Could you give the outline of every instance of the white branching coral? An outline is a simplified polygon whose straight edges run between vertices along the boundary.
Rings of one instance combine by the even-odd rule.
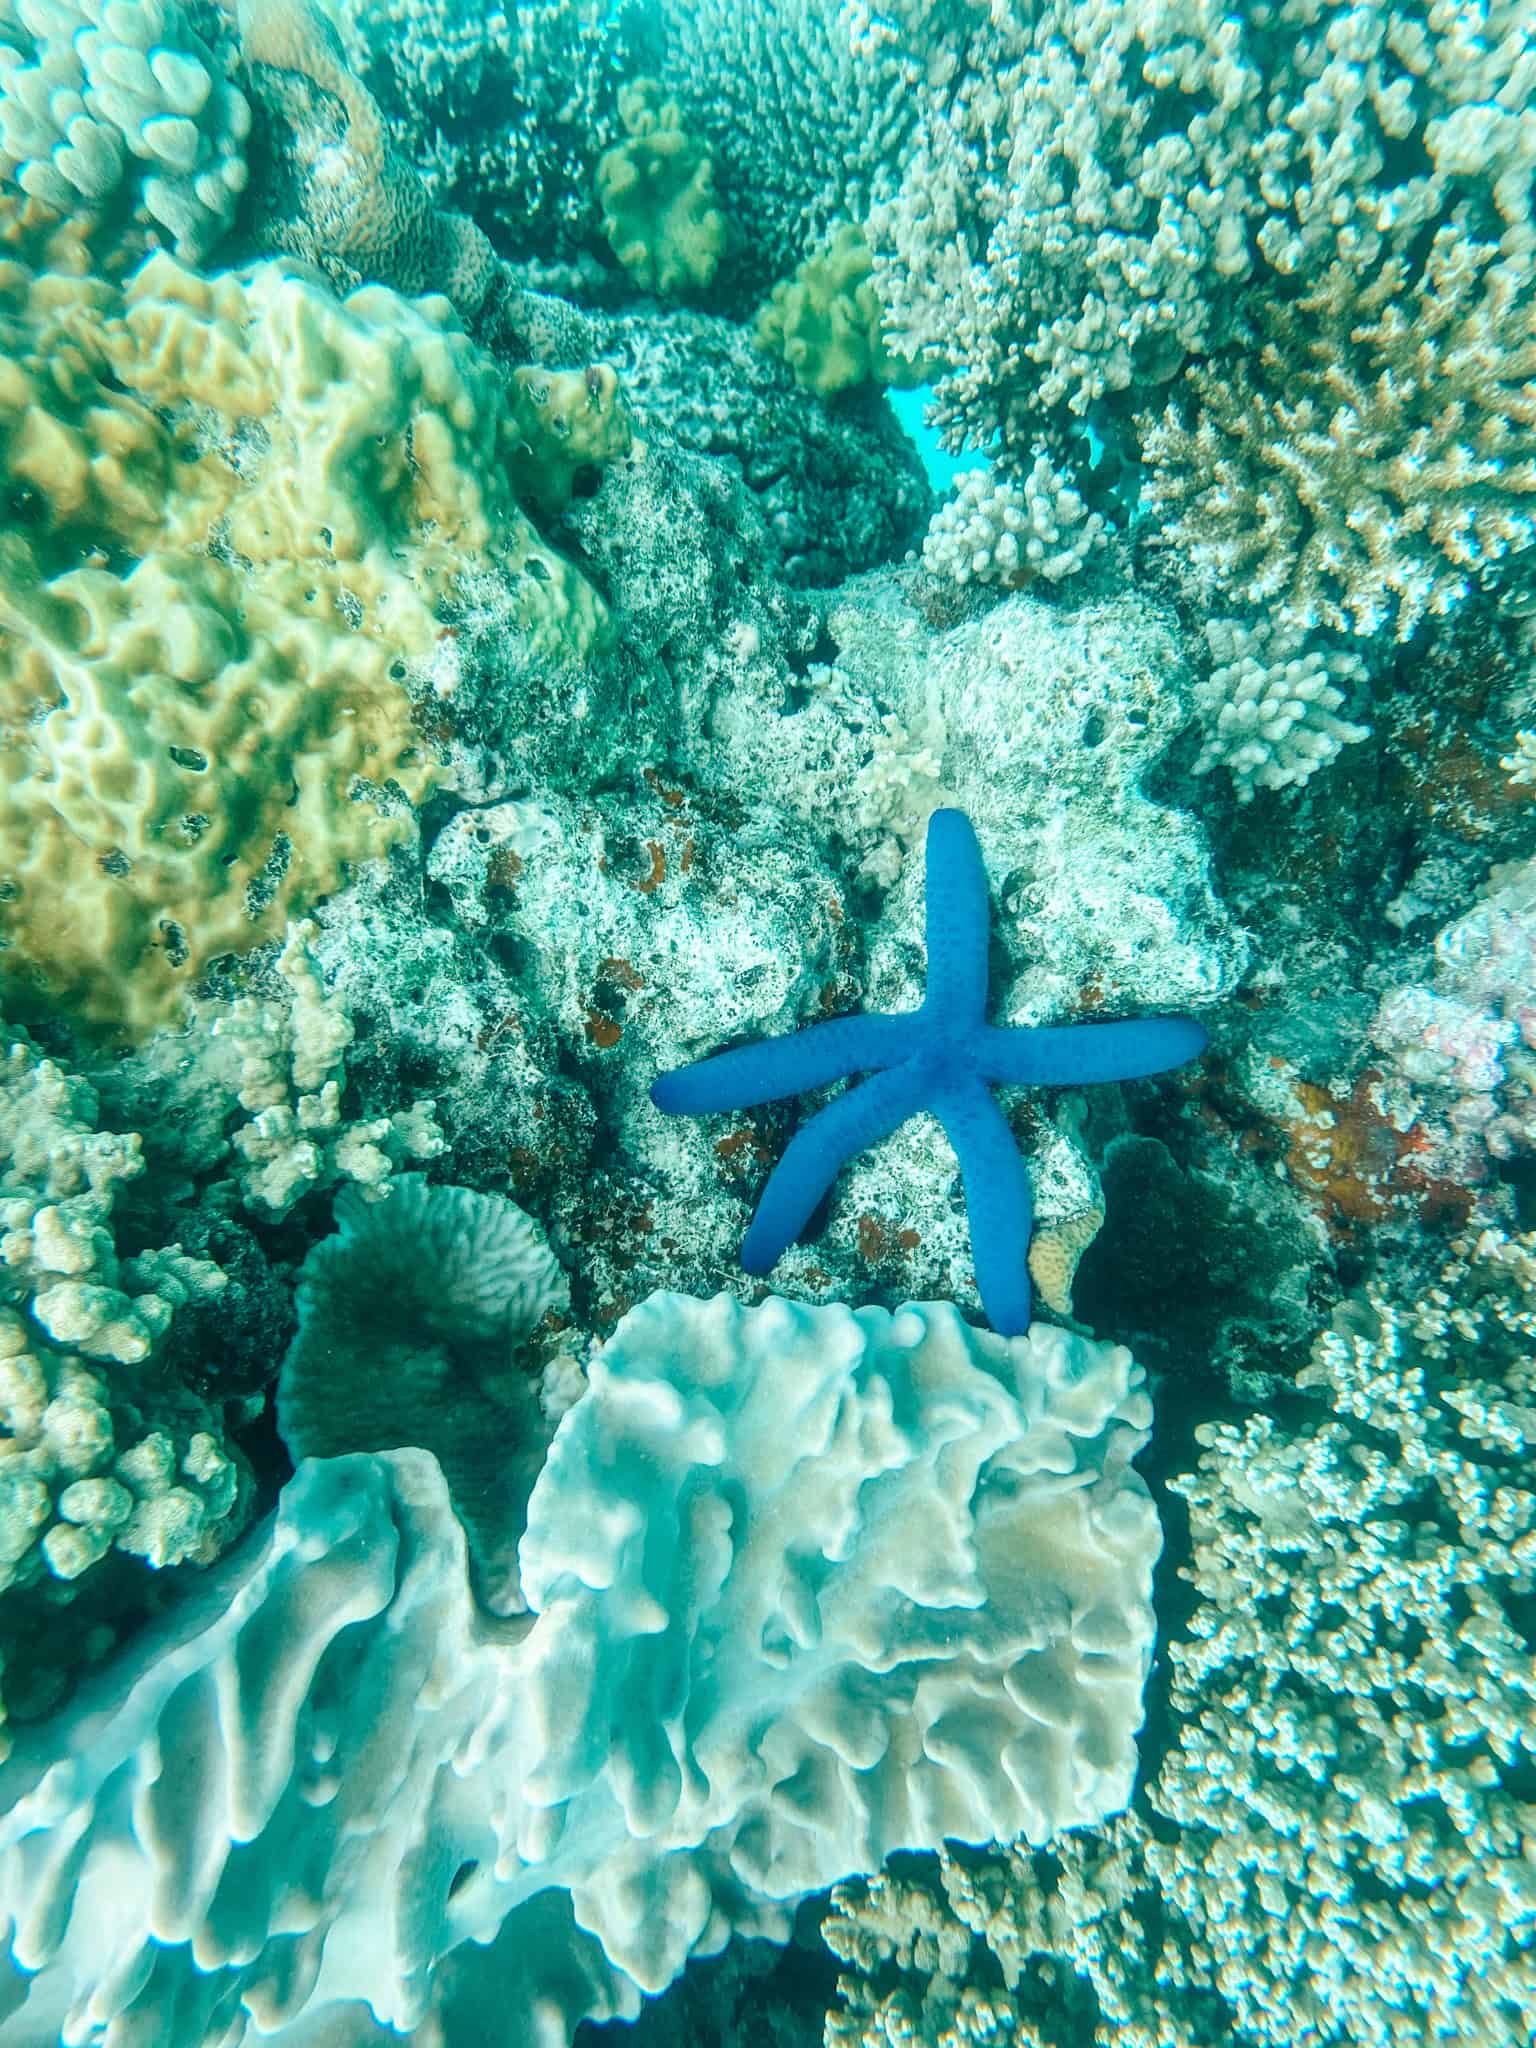
[[[972,582],[1019,590],[1041,579],[1055,583],[1073,575],[1105,538],[1105,522],[1098,513],[1090,513],[1083,499],[1043,451],[1026,473],[983,469],[967,472],[932,520],[922,548],[923,565],[930,575],[964,586]]]
[[[893,349],[944,359],[935,412],[951,444],[1027,449],[1068,410],[1104,414],[1113,434],[1144,445],[1152,502],[1200,584],[1299,624],[1408,637],[1422,618],[1450,612],[1476,589],[1518,599],[1536,576],[1536,230],[1531,209],[1536,22],[1512,0],[1429,8],[1305,0],[1225,14],[1209,0],[1049,0],[1029,10],[940,1],[901,9],[932,43],[924,114],[896,196],[873,210],[868,229]]]
[[[1398,2042],[1514,2044],[1536,2036],[1536,1894],[1527,1785],[1536,1751],[1536,1678],[1529,1613],[1536,1572],[1536,1239],[1489,1232],[1460,1242],[1436,1283],[1403,1306],[1376,1290],[1340,1311],[1298,1382],[1319,1404],[1299,1430],[1264,1415],[1201,1427],[1199,1467],[1172,1484],[1188,1503],[1193,1615],[1170,1643],[1172,1740],[1146,1795],[1156,1823],[1138,1813],[1056,1845],[1051,1863],[1022,1851],[940,1859],[940,1887],[840,1886],[827,1938],[850,1965],[827,2037],[840,2048],[998,2040],[1065,2048],[1393,2048]]]
[[[1337,716],[1350,689],[1364,679],[1365,664],[1352,653],[1305,648],[1301,632],[1260,623],[1249,625],[1229,618],[1207,621],[1205,633],[1215,666],[1195,687],[1195,703],[1206,729],[1206,738],[1193,770],[1199,775],[1223,765],[1231,775],[1240,802],[1249,802],[1259,788],[1278,789],[1303,784],[1347,745],[1366,739],[1370,729]]]
[[[290,927],[276,966],[289,992],[285,1000],[244,996],[226,1004],[197,1004],[198,1024],[208,1035],[203,1056],[208,1069],[230,1087],[248,1119],[235,1127],[231,1142],[240,1162],[236,1175],[243,1199],[259,1213],[280,1217],[310,1191],[343,1183],[356,1183],[365,1194],[377,1196],[397,1167],[438,1157],[447,1144],[426,1099],[386,1116],[347,1119],[342,1109],[346,1053],[354,1028],[341,1003],[327,994],[309,945],[315,927],[307,921]]]
[[[138,1135],[102,1131],[95,1091],[16,1036],[0,1062],[0,1660],[18,1632],[28,1647],[0,1704],[0,1755],[5,1751],[7,1710],[41,1711],[55,1699],[91,1641],[85,1629],[43,1629],[39,1618],[71,1601],[74,1587],[114,1550],[156,1567],[213,1560],[244,1526],[252,1492],[242,1463],[227,1441],[223,1412],[160,1371],[176,1310],[215,1297],[227,1284],[220,1267],[172,1245],[121,1257],[114,1237],[114,1210],[121,1188],[144,1169]],[[115,1609],[132,1605],[119,1586]]]

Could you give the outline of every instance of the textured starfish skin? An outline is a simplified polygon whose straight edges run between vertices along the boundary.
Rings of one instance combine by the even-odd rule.
[[[722,1053],[659,1076],[650,1090],[654,1105],[665,1112],[701,1114],[741,1109],[808,1091],[847,1075],[869,1074],[801,1126],[770,1175],[742,1247],[744,1269],[764,1275],[801,1232],[843,1165],[925,1110],[943,1126],[961,1166],[979,1292],[990,1323],[1002,1335],[1022,1334],[1028,1327],[1032,1300],[1026,1260],[1033,1206],[1024,1162],[990,1090],[999,1085],[1071,1086],[1140,1077],[1177,1066],[1200,1054],[1208,1034],[1193,1018],[1168,1017],[1035,1028],[997,1028],[985,1023],[989,913],[987,879],[974,829],[963,812],[953,808],[934,811],[926,832],[928,981],[923,1003],[912,1013],[853,1015]]]

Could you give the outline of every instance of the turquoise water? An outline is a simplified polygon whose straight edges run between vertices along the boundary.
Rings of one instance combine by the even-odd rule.
[[[1525,2048],[1536,2032],[1536,390],[1536,24],[1512,3],[863,0],[0,0],[0,2004],[0,2048],[560,2047]]]

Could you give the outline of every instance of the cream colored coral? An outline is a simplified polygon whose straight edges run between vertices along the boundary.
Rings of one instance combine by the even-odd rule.
[[[929,575],[964,586],[974,582],[1018,590],[1041,579],[1056,583],[1074,574],[1105,540],[1105,522],[1099,514],[1089,512],[1085,502],[1043,451],[1026,474],[980,468],[963,474],[951,497],[933,517],[922,547],[922,563]]]
[[[506,471],[516,443],[495,367],[468,342],[442,300],[410,305],[378,287],[340,301],[312,278],[273,264],[205,280],[159,255],[124,288],[0,265],[0,469],[29,511],[0,547],[0,849],[8,973],[100,1025],[136,1032],[175,1015],[183,991],[214,955],[247,948],[339,881],[348,867],[407,839],[436,767],[401,684],[407,660],[429,656],[440,634],[434,608],[464,570],[493,573],[513,589],[512,618],[545,657],[587,648],[603,622],[599,601],[580,577],[545,549],[514,503]]]
[[[1346,746],[1367,739],[1370,728],[1338,717],[1347,695],[1365,676],[1364,662],[1350,653],[1305,647],[1303,633],[1261,621],[1252,624],[1230,619],[1207,620],[1204,631],[1215,666],[1195,687],[1195,703],[1207,735],[1192,772],[1200,775],[1225,765],[1232,778],[1240,802],[1249,802],[1259,788],[1279,789],[1303,784]]]
[[[316,928],[307,922],[291,927],[276,966],[289,991],[286,1001],[244,996],[226,1004],[199,1004],[197,1014],[204,1067],[231,1089],[249,1119],[235,1128],[231,1142],[239,1161],[235,1175],[243,1199],[259,1212],[280,1216],[313,1189],[351,1182],[376,1197],[397,1167],[438,1156],[447,1146],[428,1099],[386,1116],[347,1120],[341,1110],[346,1051],[354,1032],[342,1003],[327,995],[309,943]]]

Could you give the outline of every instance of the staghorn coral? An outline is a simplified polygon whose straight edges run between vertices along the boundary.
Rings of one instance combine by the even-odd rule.
[[[642,1303],[591,1360],[587,1387],[561,1419],[518,1545],[528,1615],[493,1621],[470,1598],[465,1544],[437,1461],[418,1450],[306,1460],[216,1602],[182,1627],[174,1659],[146,1647],[102,1711],[60,1716],[0,1786],[0,1921],[9,1931],[0,2044],[35,2048],[64,1998],[91,1999],[105,2024],[181,2048],[252,2024],[279,2045],[342,2031],[363,2042],[425,2026],[455,2040],[504,2036],[566,2048],[582,2016],[622,2014],[737,1932],[787,1939],[794,1903],[842,1870],[875,1867],[894,1847],[1018,1832],[1041,1842],[1127,1798],[1151,1638],[1157,1515],[1130,1464],[1151,1417],[1139,1370],[1124,1349],[1041,1326],[1010,1343],[970,1329],[943,1303],[856,1312],[659,1294]],[[294,1869],[310,1873],[309,1929],[292,1930]],[[315,1967],[289,1970],[297,1938]]]
[[[114,1555],[156,1569],[188,1561],[208,1564],[239,1534],[249,1513],[252,1490],[242,1457],[230,1446],[222,1411],[181,1386],[162,1364],[176,1309],[216,1297],[227,1281],[219,1266],[172,1246],[119,1253],[113,1218],[121,1190],[145,1168],[139,1138],[100,1130],[97,1096],[86,1082],[46,1059],[23,1037],[9,1033],[0,1070],[0,1662],[14,1674],[0,1699],[0,1753],[8,1748],[7,1713],[38,1714],[54,1704],[81,1662],[105,1653],[119,1627],[149,1605],[148,1586],[125,1571],[103,1579],[97,1570]]]
[[[129,208],[152,233],[166,236],[178,257],[196,263],[215,247],[228,229],[247,176],[244,148],[251,117],[246,99],[226,77],[222,53],[210,50],[170,0],[0,0],[0,176],[62,215],[93,219]]]
[[[1536,1374],[1536,1240],[1488,1232],[1461,1240],[1435,1283],[1401,1307],[1376,1288],[1339,1311],[1298,1382],[1316,1403],[1298,1431],[1265,1416],[1201,1427],[1198,1469],[1172,1482],[1189,1504],[1194,1611],[1170,1643],[1172,1740],[1146,1791],[1155,1826],[1138,1812],[1056,1846],[1052,1862],[1018,1849],[987,1858],[942,1855],[939,1885],[839,1887],[826,1936],[851,1965],[826,2037],[839,2048],[886,2048],[891,2041],[1007,2041],[1034,2048],[1387,2048],[1398,2041],[1502,2043],[1528,2039],[1536,2022],[1536,1890],[1528,1857],[1534,1682],[1529,1624],[1536,1509],[1528,1479]]]
[[[1502,0],[1463,9],[1349,5],[1349,0],[1299,0],[1225,16],[1207,0],[1050,0],[1038,9],[935,7],[924,14],[933,54],[924,117],[899,190],[868,222],[891,347],[945,358],[935,411],[950,443],[1027,448],[1073,411],[1146,448],[1152,504],[1211,589],[1235,604],[1278,605],[1287,622],[1369,632],[1390,619],[1401,637],[1484,586],[1515,603],[1530,584],[1536,521],[1532,383],[1536,352],[1530,100],[1536,37],[1528,13]],[[1188,371],[1161,421],[1157,393]]]
[[[1259,788],[1278,789],[1303,785],[1346,746],[1369,738],[1369,728],[1338,717],[1349,692],[1366,674],[1364,663],[1353,654],[1305,648],[1302,633],[1263,621],[1251,626],[1230,618],[1207,620],[1203,631],[1215,666],[1195,689],[1194,700],[1207,736],[1192,771],[1199,776],[1223,765],[1230,772],[1239,802],[1250,802]]]
[[[625,137],[599,159],[595,179],[604,235],[617,260],[641,289],[665,298],[698,291],[710,283],[727,242],[727,222],[715,203],[712,160],[705,145],[685,128],[680,108],[653,78],[639,78],[624,86],[618,100]]]
[[[272,264],[206,281],[159,255],[120,290],[92,278],[0,272],[0,469],[26,515],[0,544],[0,864],[10,891],[1,911],[9,984],[108,1029],[138,1031],[175,1016],[181,993],[217,954],[246,949],[335,884],[347,867],[413,837],[411,813],[437,772],[402,685],[409,660],[426,661],[441,636],[436,607],[472,572],[506,592],[506,620],[533,658],[553,662],[593,644],[604,612],[584,579],[543,547],[513,501],[506,466],[523,446],[497,374],[437,301],[413,308],[378,287],[340,302],[314,279]]]
[[[1410,287],[1406,262],[1393,258],[1367,283],[1341,262],[1298,301],[1258,302],[1255,316],[1263,342],[1252,355],[1189,370],[1181,397],[1145,435],[1150,501],[1165,518],[1164,539],[1183,552],[1200,586],[1276,612],[1284,622],[1304,629],[1320,625],[1369,637],[1385,627],[1406,641],[1427,616],[1444,616],[1478,589],[1519,595],[1536,577],[1536,437],[1536,292],[1525,269],[1443,227],[1435,236],[1421,279]]]

